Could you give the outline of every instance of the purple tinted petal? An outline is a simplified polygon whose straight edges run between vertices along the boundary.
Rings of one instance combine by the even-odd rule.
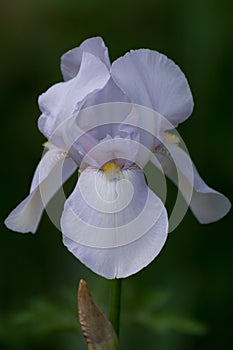
[[[130,98],[131,102],[139,104],[153,109],[161,114],[165,117],[175,126],[184,121],[192,113],[193,105],[193,101],[190,89],[187,81],[184,75],[178,66],[164,55],[152,50],[140,49],[142,50],[131,51],[124,56],[118,59],[112,64],[111,71],[112,78],[125,94]]]
[[[231,205],[228,199],[222,194],[216,191],[207,185],[205,183],[201,178],[196,169],[195,165],[191,163],[190,157],[179,147],[175,145],[166,146],[171,153],[174,161],[165,156],[161,156],[160,159],[165,173],[177,186],[177,178],[176,165],[178,169],[186,178],[189,182],[190,176],[190,171],[192,171],[194,176],[193,193],[190,204],[190,207],[193,213],[196,217],[201,223],[208,223],[216,221],[220,219],[227,214],[230,209]],[[187,198],[186,194],[190,191],[187,186],[180,189],[185,199]],[[193,168],[191,170],[189,164],[192,164]],[[174,164],[175,161],[176,167]]]
[[[147,265],[157,256],[165,242],[167,236],[168,226],[166,211],[162,202],[146,185],[143,172],[139,170],[131,169],[124,171],[123,179],[116,181],[107,180],[104,174],[93,169],[87,169],[81,173],[76,188],[66,202],[61,220],[64,243],[73,254],[93,271],[107,278],[116,278],[126,277],[135,273]],[[127,182],[131,183],[132,187]]]
[[[72,159],[63,157],[63,153],[61,150],[53,149],[54,150],[49,150],[41,160],[37,168],[33,179],[29,196],[24,199],[8,216],[5,221],[5,225],[11,230],[24,233],[26,232],[30,232],[34,233],[36,231],[42,215],[44,208],[53,196],[62,185],[73,173],[76,170],[77,166]],[[55,175],[62,172],[61,178]]]
[[[111,77],[108,82],[104,88],[102,90],[98,91],[89,98],[87,99],[83,105],[83,108],[100,104],[104,103],[119,102],[129,102],[128,98],[115,83],[112,79]]]
[[[82,157],[95,146],[91,156],[101,167],[101,163],[111,152],[110,159],[123,158],[137,163],[140,167],[144,167],[148,160],[148,152],[154,149],[155,136],[159,129],[156,119],[155,112],[147,108],[129,103],[115,102],[96,105],[83,109],[76,115],[65,123],[62,134],[65,135],[67,140],[69,139],[69,144],[73,146],[79,153],[81,145],[83,150]],[[111,140],[108,150],[108,146],[102,143]],[[93,141],[88,143],[88,137]],[[106,158],[105,162],[110,160]],[[76,157],[73,153],[72,157]]]
[[[97,37],[95,38],[91,38],[84,41],[80,46],[65,53],[61,58],[61,70],[65,81],[69,80],[75,77],[79,71],[81,63],[82,57],[83,52],[87,52],[97,57],[109,68],[110,66],[110,62],[107,48],[102,38]]]
[[[9,215],[5,220],[5,224],[7,228],[12,230],[18,232],[24,233],[29,232],[35,233],[39,224],[44,208],[43,204],[41,200],[39,191],[35,190],[31,194],[23,200]]]
[[[42,112],[43,113],[39,119],[38,124],[40,131],[49,139],[59,125],[72,116],[76,109],[78,104],[86,97],[90,94],[95,92],[103,88],[109,80],[110,76],[105,64],[104,64],[96,57],[91,54],[84,52],[80,69],[78,75],[74,78],[66,82],[54,85],[39,97],[39,105]]]
[[[147,233],[137,240],[127,245],[109,249],[101,249],[85,246],[78,243],[63,235],[63,243],[73,255],[94,272],[108,279],[119,278],[124,278],[136,273],[152,262],[160,252],[166,240],[168,227],[168,222],[165,208],[164,207],[159,218],[153,227]]]

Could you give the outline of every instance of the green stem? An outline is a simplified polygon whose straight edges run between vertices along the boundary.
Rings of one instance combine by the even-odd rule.
[[[110,309],[110,314],[109,318],[114,328],[118,338],[119,338],[119,334],[120,318],[121,297],[121,279],[114,279],[112,282],[111,300]]]

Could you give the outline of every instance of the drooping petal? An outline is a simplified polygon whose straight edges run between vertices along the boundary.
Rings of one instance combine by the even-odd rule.
[[[64,54],[61,58],[61,70],[65,81],[72,79],[76,76],[80,68],[82,57],[83,52],[87,52],[97,57],[109,68],[110,66],[110,62],[107,48],[102,38],[100,37],[94,37],[96,38],[91,38],[84,41],[80,46],[69,51]]]
[[[123,92],[130,98],[131,102],[139,104],[153,109],[168,119],[174,127],[185,120],[192,113],[193,105],[192,95],[187,81],[184,75],[178,66],[164,55],[157,52],[145,49],[130,51],[129,53],[113,62],[111,69],[111,74],[113,79]]]
[[[164,172],[179,188],[177,181],[177,169],[187,178],[187,185],[179,189],[180,190],[185,200],[187,200],[193,213],[200,223],[207,224],[218,220],[227,214],[230,209],[231,205],[228,199],[222,194],[205,184],[198,173],[195,166],[191,161],[190,157],[177,145],[166,145],[167,149],[171,153],[173,160],[169,157],[162,155],[159,156]],[[192,191],[190,180],[191,172],[193,172],[193,193],[190,202],[189,195],[191,189]]]
[[[153,228],[141,238],[125,246],[114,248],[98,248],[88,247],[80,244],[63,235],[63,243],[73,255],[94,272],[108,279],[119,278],[125,278],[138,272],[152,262],[162,249],[166,239],[165,233],[167,225],[167,216],[164,208],[160,217]]]
[[[34,191],[49,175],[50,174],[52,169],[54,169],[58,162],[64,160],[67,156],[66,152],[61,149],[58,148],[49,142],[45,142],[44,146],[46,150],[36,169],[34,174],[33,177],[30,189],[30,193]]]
[[[34,233],[37,229],[39,223],[44,209],[47,204],[52,197],[62,185],[73,173],[76,170],[77,166],[71,158],[64,158],[64,152],[54,147],[46,153],[38,165],[34,175],[29,195],[9,214],[5,221],[7,227],[12,230],[23,233],[30,232]]]
[[[78,259],[95,272],[109,279],[126,277],[137,272],[147,265],[157,256],[165,242],[167,236],[168,226],[167,214],[162,202],[146,185],[143,172],[136,168],[130,168],[120,173],[116,173],[116,179],[109,178],[104,172],[88,168],[80,174],[76,188],[66,202],[61,220],[61,225],[64,243],[67,247]]]
[[[110,76],[106,65],[98,58],[89,53],[84,52],[82,58],[81,67],[76,77],[68,81],[56,84],[49,89],[39,97],[39,105],[43,114],[39,117],[38,126],[41,132],[49,139],[59,125],[72,116],[78,106],[85,97],[103,88],[109,80]]]
[[[40,196],[39,191],[35,190],[20,203],[9,215],[5,220],[5,224],[7,228],[14,231],[23,233],[30,232],[35,233],[39,224],[44,208]]]

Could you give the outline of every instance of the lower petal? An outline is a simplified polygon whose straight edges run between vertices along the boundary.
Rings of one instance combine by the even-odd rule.
[[[92,169],[86,169],[81,175],[74,191],[66,202],[61,220],[64,244],[78,259],[96,273],[110,279],[126,277],[137,272],[150,263],[159,253],[166,240],[168,229],[168,223],[166,211],[162,202],[146,185],[143,172],[138,169],[123,171],[125,177],[119,181],[105,180],[103,172]]]
[[[41,200],[40,193],[38,190],[35,190],[18,205],[9,215],[5,220],[5,224],[7,228],[12,230],[18,232],[24,233],[29,232],[35,233],[39,224],[44,208],[43,204]]]
[[[71,158],[64,158],[62,150],[54,149],[48,151],[41,160],[34,175],[31,187],[30,193],[8,216],[5,221],[5,225],[11,230],[24,233],[29,232],[35,233],[41,218],[44,209],[49,201],[66,180],[70,177],[77,167]]]
[[[231,206],[230,201],[222,194],[208,186],[201,178],[190,158],[178,145],[168,145],[167,148],[171,155],[172,160],[168,157],[161,154],[160,158],[161,164],[166,175],[179,187],[177,176],[177,171],[182,173],[190,183],[179,189],[186,201],[190,202],[190,207],[193,213],[199,221],[200,223],[207,224],[218,220],[227,214]],[[192,197],[189,199],[190,190],[193,190]],[[193,185],[192,183],[192,177],[193,179]],[[189,187],[193,186],[193,189]]]
[[[139,239],[127,245],[109,249],[88,247],[80,244],[63,235],[63,243],[73,255],[94,272],[108,279],[119,278],[125,278],[138,272],[152,262],[160,252],[167,238],[168,224],[167,214],[165,208],[163,207],[162,213],[157,221],[152,228]]]

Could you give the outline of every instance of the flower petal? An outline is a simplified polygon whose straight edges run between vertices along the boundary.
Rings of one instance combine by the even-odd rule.
[[[62,124],[63,129],[62,136],[66,135],[67,144],[66,149],[72,150],[72,156],[75,160],[75,154],[79,153],[82,157],[86,157],[85,163],[98,168],[108,161],[115,158],[121,158],[129,160],[143,168],[150,158],[150,152],[154,150],[155,138],[160,129],[160,125],[158,115],[151,109],[125,102],[113,102],[109,103],[98,104],[94,106],[83,109],[77,114],[67,120],[67,122]],[[80,161],[76,161],[80,164]]]
[[[166,145],[167,149],[172,155],[173,161],[165,156],[160,155],[161,164],[163,168],[166,175],[177,185],[177,174],[176,168],[185,176],[189,183],[190,175],[190,171],[194,172],[193,173],[193,188],[193,192],[190,204],[190,207],[193,213],[199,221],[201,223],[205,224],[216,221],[220,219],[227,214],[230,209],[231,205],[228,199],[222,194],[209,187],[201,178],[197,171],[195,166],[191,161],[189,156],[177,145]],[[185,186],[182,188],[180,190],[185,200],[187,200],[188,193],[190,193],[190,186]],[[190,170],[190,163],[192,168]]]
[[[165,242],[167,236],[168,226],[167,214],[162,202],[146,185],[143,172],[138,169],[130,169],[123,171],[123,178],[119,180],[109,180],[105,173],[88,168],[82,172],[75,189],[65,204],[61,222],[64,243],[75,256],[93,271],[107,278],[117,278],[126,277],[137,272],[148,264],[157,256]]]
[[[103,89],[98,91],[90,96],[84,100],[81,108],[86,111],[83,116],[85,118],[92,112],[88,112],[86,109],[93,106],[93,113],[98,113],[98,115],[94,115],[94,119],[90,120],[89,129],[90,134],[95,136],[96,139],[100,140],[106,137],[107,135],[116,136],[119,129],[119,125],[110,123],[114,117],[108,113],[113,112],[115,116],[117,109],[116,102],[125,103],[123,102],[128,102],[128,98],[119,88],[114,82],[111,77]],[[120,110],[122,109],[119,105],[118,114],[118,122],[121,121]],[[95,127],[94,131],[91,124],[98,122],[98,131]],[[79,124],[81,125],[82,114],[78,118]],[[94,107],[98,105],[102,105],[102,108],[100,107],[99,113],[98,112],[98,108]],[[105,120],[104,115],[107,115]],[[87,125],[86,120],[85,120],[85,124]],[[111,109],[111,111],[108,110]]]
[[[185,120],[192,113],[193,107],[193,101],[191,92],[187,81],[184,75],[178,66],[164,55],[152,50],[141,49],[141,50],[130,51],[129,53],[113,62],[111,69],[111,74],[113,79],[123,92],[130,98],[131,102],[136,103],[151,108],[165,117],[171,122],[174,127]]]
[[[102,38],[100,37],[94,37],[96,38],[91,38],[84,41],[80,46],[69,51],[64,54],[61,58],[61,70],[65,81],[69,80],[75,77],[79,71],[81,63],[82,57],[83,52],[87,52],[97,57],[110,69],[110,62],[107,48]]]
[[[44,209],[48,202],[61,186],[72,174],[76,170],[77,166],[71,158],[64,158],[63,151],[58,149],[52,148],[54,149],[49,150],[41,160],[34,175],[29,195],[9,214],[5,221],[5,225],[10,229],[15,231],[24,233],[26,232],[30,232],[34,233],[37,229],[40,220]]]
[[[40,196],[39,191],[35,190],[18,205],[9,215],[5,220],[5,224],[7,228],[12,230],[18,232],[24,233],[29,232],[35,233],[39,224],[44,208]]]
[[[85,101],[82,107],[83,108],[94,106],[99,104],[117,102],[129,102],[129,99],[121,90],[115,83],[111,77],[108,82],[102,90],[98,91]]]
[[[112,159],[121,160],[120,162],[125,170],[128,168],[130,164],[136,164],[139,168],[144,168],[147,163],[150,159],[151,155],[151,151],[141,143],[140,144],[139,135],[135,133],[133,140],[129,137],[125,138],[117,137],[114,138],[108,137],[99,143],[88,152],[83,159],[80,168],[81,170],[85,169],[88,165],[96,167],[98,169],[102,167],[106,163],[112,160]]]
[[[88,247],[80,244],[63,235],[63,242],[67,249],[86,266],[96,273],[108,279],[119,278],[125,278],[138,272],[152,262],[161,250],[166,240],[168,223],[167,215],[164,207],[160,217],[152,229],[139,239],[127,245],[114,248],[98,248]]]
[[[110,76],[106,65],[101,62],[100,59],[89,53],[84,52],[83,55],[80,70],[76,77],[66,82],[55,84],[39,97],[39,105],[43,114],[39,117],[38,126],[41,132],[49,139],[59,125],[67,119],[72,116],[78,105],[86,96],[103,88],[109,80]]]

